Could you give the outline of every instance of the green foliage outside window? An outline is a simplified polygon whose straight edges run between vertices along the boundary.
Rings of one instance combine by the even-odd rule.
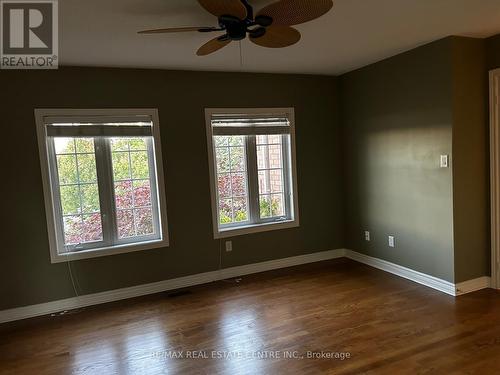
[[[93,138],[56,138],[57,167],[58,171],[60,197],[64,222],[65,244],[73,244],[102,240],[102,231],[100,209],[100,204],[94,144]],[[145,235],[153,233],[153,225],[151,205],[151,190],[149,184],[149,164],[146,141],[142,138],[116,138],[111,140],[113,175],[115,181],[124,180],[116,185],[115,198],[117,208],[128,208],[118,218],[118,233],[122,238],[124,233],[128,235]],[[130,179],[139,180],[132,183]]]

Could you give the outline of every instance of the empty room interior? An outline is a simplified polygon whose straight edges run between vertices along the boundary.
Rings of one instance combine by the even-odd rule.
[[[500,374],[500,0],[42,0],[38,1],[4,0],[0,2],[0,119],[4,130],[2,244],[0,252],[0,374]]]

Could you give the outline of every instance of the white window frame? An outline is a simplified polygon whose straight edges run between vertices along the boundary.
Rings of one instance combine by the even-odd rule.
[[[295,134],[295,123],[294,108],[205,108],[205,114],[210,180],[213,232],[215,239],[225,238],[254,233],[283,229],[297,227],[300,225],[299,218],[296,155]],[[288,166],[290,183],[288,183],[289,189],[284,193],[292,195],[288,198],[284,199],[289,202],[287,209],[288,217],[278,221],[262,219],[258,223],[230,225],[221,228],[219,224],[217,174],[212,122],[213,115],[232,115],[234,114],[253,116],[273,117],[285,115],[289,121],[290,135],[289,149],[290,153],[290,161],[283,161]],[[249,184],[251,184],[249,174],[256,174],[257,167],[256,160],[249,160],[247,157],[247,177]],[[258,191],[252,193],[252,189],[249,190],[249,199],[252,199],[252,194],[258,196]]]
[[[169,247],[169,237],[166,206],[165,181],[163,170],[158,110],[149,108],[145,109],[35,109],[35,117],[43,185],[51,262],[56,263],[111,255],[165,247]],[[54,170],[53,159],[51,155],[53,144],[47,134],[46,117],[70,119],[74,122],[84,122],[94,117],[98,120],[114,118],[127,119],[134,122],[138,118],[144,118],[145,116],[152,120],[152,134],[153,140],[150,144],[153,148],[154,161],[150,159],[150,163],[154,163],[153,169],[155,173],[156,185],[156,198],[159,211],[155,225],[160,231],[158,238],[138,237],[131,240],[118,241],[110,246],[103,246],[64,253],[60,252],[61,244],[59,219],[58,186],[54,178],[57,174]],[[154,186],[151,193],[154,194]],[[101,162],[96,159],[96,163]]]

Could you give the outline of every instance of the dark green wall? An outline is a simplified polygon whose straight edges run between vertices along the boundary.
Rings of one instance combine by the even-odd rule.
[[[452,170],[439,168],[439,155],[452,153],[452,39],[438,41],[347,74],[341,77],[340,84],[345,163],[344,174],[346,182],[346,246],[351,249],[450,281],[454,281],[453,240]],[[388,247],[388,235],[396,236],[396,248]],[[370,230],[372,238],[371,242],[364,241],[363,230]]]
[[[343,138],[345,142],[344,167],[346,203],[345,207],[347,247],[453,282],[461,282],[490,274],[489,212],[488,117],[485,40],[459,37],[449,37],[341,76],[340,83]],[[449,154],[451,168],[444,169],[439,167],[440,154]],[[396,236],[396,248],[388,248],[386,237],[391,234]],[[363,230],[371,230],[372,242],[363,241]]]
[[[500,35],[483,41],[456,37],[444,39],[346,74],[339,78],[318,76],[221,73],[95,68],[63,68],[56,71],[0,71],[0,107],[5,147],[1,148],[4,182],[1,195],[4,199],[3,245],[0,251],[0,310],[74,296],[67,264],[50,264],[33,108],[81,108],[152,107],[159,108],[163,155],[167,188],[167,202],[171,247],[71,262],[81,294],[98,292],[218,269],[220,241],[213,240],[204,116],[204,107],[295,107],[296,118],[300,227],[233,238],[233,253],[222,253],[222,267],[228,267],[324,250],[346,247],[450,281],[458,282],[489,274],[489,245],[487,69],[500,67]],[[439,154],[451,154],[451,169],[439,168]],[[388,234],[396,236],[396,248],[387,247]],[[371,230],[372,242],[363,241],[363,230]]]
[[[167,248],[76,261],[71,264],[82,294],[96,292],[146,283],[218,269],[219,260],[219,241],[213,240],[209,189],[209,180],[204,115],[204,107],[295,107],[296,122],[300,224],[298,228],[249,235],[233,238],[233,253],[223,253],[223,267],[233,266],[343,247],[341,183],[340,169],[341,159],[336,86],[336,78],[315,76],[214,73],[92,68],[63,68],[56,71],[1,71],[0,112],[5,146],[1,148],[4,181],[2,188],[4,220],[2,225],[3,243],[0,253],[0,309],[39,303],[74,296],[66,264],[50,264],[42,187],[33,108],[78,108],[153,107],[159,109],[171,247]]]
[[[489,128],[488,107],[488,81],[486,71],[485,41],[481,39],[454,37],[453,42],[453,201],[454,248],[455,282],[461,282],[490,274],[490,260],[489,181]]]

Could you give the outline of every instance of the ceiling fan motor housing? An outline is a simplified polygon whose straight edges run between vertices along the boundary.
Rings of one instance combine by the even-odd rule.
[[[269,16],[263,15],[259,15],[255,17],[255,24],[265,27],[271,26],[271,25],[273,22],[273,18]]]
[[[219,25],[226,30],[227,34],[231,40],[240,40],[245,39],[247,30],[247,24],[246,20],[241,20],[235,16],[227,15],[223,15],[219,17]]]

